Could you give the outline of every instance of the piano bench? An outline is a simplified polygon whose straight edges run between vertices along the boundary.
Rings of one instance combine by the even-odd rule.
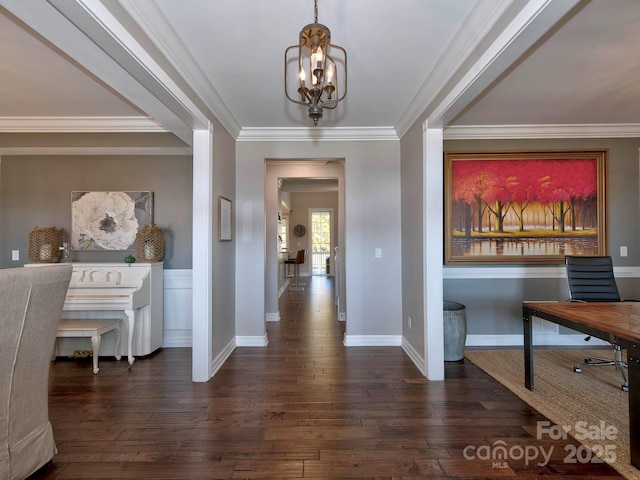
[[[98,364],[98,359],[100,351],[101,337],[104,334],[111,331],[115,331],[116,338],[114,355],[117,360],[121,359],[120,349],[121,327],[121,319],[61,319],[59,323],[56,338],[73,337],[90,337],[93,351],[93,373],[97,375],[99,371]]]

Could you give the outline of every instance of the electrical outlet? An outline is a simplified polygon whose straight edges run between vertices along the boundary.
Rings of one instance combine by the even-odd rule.
[[[407,317],[408,321],[408,327],[410,331],[412,327],[412,320],[410,316]]]
[[[20,257],[19,254],[19,250],[12,250],[12,261],[19,261]]]
[[[620,249],[620,256],[622,257],[626,257],[628,254],[627,246],[621,246]]]
[[[378,248],[380,247],[376,248],[375,249],[375,255],[374,253],[375,258],[382,258],[382,248]]]

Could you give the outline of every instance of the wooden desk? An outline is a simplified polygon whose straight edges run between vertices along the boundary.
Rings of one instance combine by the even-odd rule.
[[[525,386],[532,391],[534,387],[534,374],[532,332],[532,317],[537,317],[607,341],[627,349],[629,396],[630,459],[633,466],[640,468],[640,302],[600,302],[596,303],[564,302],[523,302]]]

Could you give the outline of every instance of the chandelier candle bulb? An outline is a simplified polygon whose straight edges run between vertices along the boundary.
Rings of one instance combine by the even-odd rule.
[[[144,254],[145,260],[150,261],[155,257],[155,248],[153,244],[148,243],[144,245]]]
[[[51,259],[52,255],[52,245],[50,244],[46,244],[41,246],[40,251],[40,260],[46,262],[47,262]]]

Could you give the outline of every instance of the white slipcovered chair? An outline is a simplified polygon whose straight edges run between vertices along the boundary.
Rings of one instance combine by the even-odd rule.
[[[26,268],[0,269],[0,479],[6,480],[25,479],[52,459],[57,452],[48,413],[48,377],[56,337],[56,333],[73,268],[69,264]]]

